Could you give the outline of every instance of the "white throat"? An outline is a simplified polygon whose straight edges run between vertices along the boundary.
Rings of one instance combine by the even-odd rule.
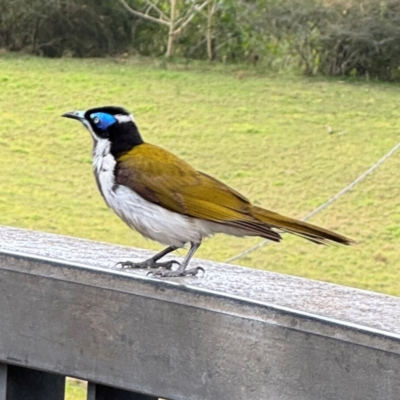
[[[115,159],[110,152],[111,142],[107,139],[101,139],[96,141],[94,146],[93,153],[93,167],[97,182],[100,190],[105,200],[109,207],[111,207],[111,203],[110,194],[115,184],[115,178],[114,171],[116,164]]]

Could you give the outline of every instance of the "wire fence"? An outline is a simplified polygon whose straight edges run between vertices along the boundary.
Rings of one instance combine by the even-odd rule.
[[[400,142],[395,146],[378,161],[348,185],[314,210],[305,216],[301,221],[306,221],[322,211],[349,191],[362,181],[375,170],[392,156],[400,147]],[[270,240],[263,240],[263,241],[226,260],[225,262],[231,262],[240,259],[266,245]]]

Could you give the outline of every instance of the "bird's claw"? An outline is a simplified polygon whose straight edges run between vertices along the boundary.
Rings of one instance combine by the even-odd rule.
[[[201,271],[205,274],[205,270],[201,267],[195,267],[190,269],[181,271],[177,270],[173,270],[169,269],[161,268],[155,271],[148,271],[147,276],[151,275],[151,276],[164,278],[165,277],[177,277],[196,276],[200,270]]]
[[[145,261],[136,263],[129,261],[121,261],[115,264],[114,268],[124,269],[133,268],[141,269],[156,268],[163,268],[167,270],[170,270],[175,263],[179,265],[178,261],[174,260],[169,261],[165,262],[157,262],[151,259]]]

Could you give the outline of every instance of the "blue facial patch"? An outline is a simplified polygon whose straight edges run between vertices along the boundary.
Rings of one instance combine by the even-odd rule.
[[[101,112],[97,112],[97,113],[90,114],[90,117],[94,125],[99,129],[104,131],[111,125],[118,121],[117,120],[113,115],[106,113]]]

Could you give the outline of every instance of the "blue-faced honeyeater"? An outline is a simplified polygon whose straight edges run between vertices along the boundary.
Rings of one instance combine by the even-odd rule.
[[[201,244],[203,239],[216,233],[223,233],[238,236],[259,236],[278,243],[281,239],[280,232],[288,232],[320,244],[335,242],[348,245],[351,240],[335,232],[270,211],[254,205],[243,195],[216,179],[195,169],[187,163],[171,153],[157,146],[144,142],[132,115],[123,108],[111,106],[90,109],[86,111],[75,111],[66,113],[62,116],[80,121],[89,131],[94,141],[93,156],[93,167],[98,187],[106,203],[123,221],[146,237],[169,246],[148,260],[137,263],[126,261],[119,262],[123,267],[142,268],[158,268],[153,275],[170,277],[194,275],[202,268],[198,267],[186,269],[192,257]],[[163,256],[187,244],[191,246],[183,262],[179,264],[175,261],[159,262]],[[174,262],[179,265],[177,269],[172,269]]]

